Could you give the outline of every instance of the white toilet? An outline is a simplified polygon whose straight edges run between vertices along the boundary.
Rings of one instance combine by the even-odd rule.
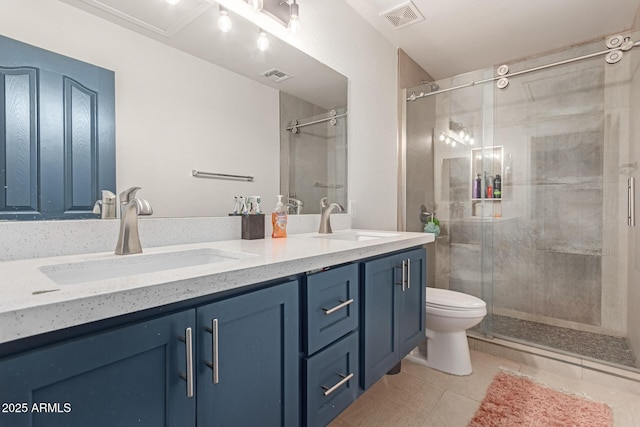
[[[466,334],[466,330],[480,323],[486,314],[486,302],[476,297],[455,291],[426,287],[426,346],[424,342],[407,356],[408,360],[448,373],[456,375],[468,375],[472,373],[471,362]]]

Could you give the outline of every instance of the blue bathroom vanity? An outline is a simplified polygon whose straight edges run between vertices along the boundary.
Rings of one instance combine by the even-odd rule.
[[[395,365],[424,338],[426,252],[422,246],[434,237],[419,233],[399,233],[371,240],[350,239],[348,229],[344,239],[318,237],[317,233],[259,241],[232,241],[152,249],[139,256],[117,257],[106,253],[2,262],[4,276],[12,278],[16,290],[0,303],[0,405],[0,425],[45,427],[66,426],[274,426],[324,426]],[[107,277],[75,283],[73,277],[101,276]],[[130,273],[108,273],[110,266]]]

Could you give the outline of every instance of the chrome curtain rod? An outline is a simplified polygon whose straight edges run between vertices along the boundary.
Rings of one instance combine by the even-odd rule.
[[[292,124],[285,128],[287,130],[291,130],[296,129],[307,126],[332,120],[334,120],[338,118],[344,117],[348,115],[348,113],[342,113],[344,114],[335,115],[326,118],[320,119],[306,123],[300,123],[296,120],[293,121]]]
[[[577,57],[552,63],[508,74],[500,75],[494,77],[481,80],[473,81],[469,83],[453,87],[419,95],[411,94],[413,95],[406,98],[407,101],[414,101],[421,98],[448,92],[456,90],[502,79],[503,78],[508,78],[546,69],[587,59],[611,53],[612,52],[618,52],[622,53],[624,49],[618,48],[610,49],[605,50]],[[640,46],[640,41],[633,43],[632,48]]]
[[[204,172],[196,170],[192,170],[192,176],[202,178],[222,179],[235,180],[241,180],[251,182],[255,181],[253,176],[236,175],[219,173]]]

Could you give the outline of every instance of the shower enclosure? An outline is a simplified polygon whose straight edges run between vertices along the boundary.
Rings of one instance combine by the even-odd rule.
[[[473,333],[516,341],[638,371],[640,364],[640,231],[634,225],[634,179],[640,172],[640,47],[632,47],[640,38],[639,32],[615,40],[611,38],[576,46],[504,66],[479,70],[408,89],[405,113],[406,175],[406,231],[421,231],[419,209],[422,204],[440,220],[441,234],[435,241],[435,267],[426,285],[461,291],[485,299],[489,314]]]

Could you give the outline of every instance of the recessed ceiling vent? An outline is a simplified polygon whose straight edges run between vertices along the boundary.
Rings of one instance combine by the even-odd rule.
[[[379,15],[385,18],[397,29],[403,28],[410,25],[424,20],[424,17],[411,0],[391,9]]]
[[[274,68],[269,70],[262,73],[260,74],[264,77],[270,80],[271,81],[278,83],[288,79],[292,77],[292,76],[283,71]]]

